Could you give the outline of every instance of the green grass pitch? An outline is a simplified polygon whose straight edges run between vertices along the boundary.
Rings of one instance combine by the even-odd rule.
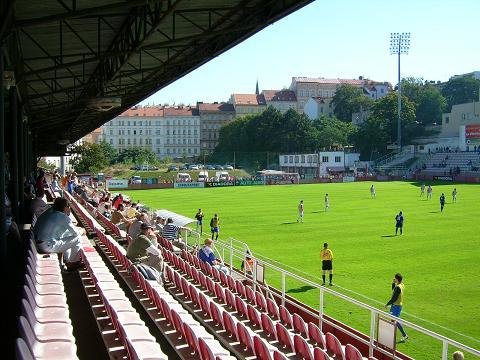
[[[379,308],[386,303],[391,294],[391,280],[396,272],[403,273],[406,291],[402,318],[476,348],[480,348],[480,287],[478,278],[480,271],[480,184],[433,184],[433,200],[420,197],[420,184],[408,182],[375,182],[377,198],[371,198],[369,189],[372,182],[355,183],[240,187],[228,188],[125,191],[134,201],[138,200],[154,209],[167,209],[193,218],[197,209],[202,208],[205,214],[204,232],[208,231],[208,223],[213,213],[218,213],[221,221],[220,239],[232,237],[247,243],[254,253],[276,260],[301,275],[319,282],[321,277],[319,253],[324,242],[328,242],[334,254],[334,290]],[[368,334],[369,313],[326,295],[325,300],[325,312]],[[398,345],[397,349],[419,359],[440,358],[441,344],[407,329],[410,339],[407,343]],[[290,281],[287,283],[289,294],[314,307],[319,307],[319,291]],[[395,215],[402,210],[405,220],[403,236],[395,236]],[[305,207],[304,224],[297,223],[297,204],[304,199]],[[447,199],[444,211],[440,212],[439,196],[443,191]],[[452,203],[451,192],[455,186],[458,191],[458,203]],[[324,194],[329,193],[330,208],[324,211]],[[273,277],[269,281],[279,287],[279,280]]]

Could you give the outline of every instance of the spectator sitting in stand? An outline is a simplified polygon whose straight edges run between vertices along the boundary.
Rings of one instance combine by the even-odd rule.
[[[81,266],[81,236],[85,233],[85,229],[75,227],[70,218],[70,208],[65,198],[56,198],[51,209],[44,212],[37,220],[33,230],[38,248],[41,253],[62,253],[67,270],[74,270]]]
[[[49,207],[45,201],[45,192],[43,188],[39,188],[35,190],[35,195],[36,195],[35,199],[31,200],[29,208],[30,210],[30,215],[32,220],[32,224],[36,223],[35,222],[45,210],[47,210]]]
[[[164,225],[163,230],[163,238],[171,242],[176,246],[182,249],[186,248],[185,247],[185,245],[181,240],[179,236],[179,234],[180,230],[191,231],[189,228],[175,225],[173,223],[173,219],[168,217],[166,225]]]
[[[202,261],[209,264],[214,267],[223,272],[226,274],[230,273],[229,272],[228,268],[222,264],[222,262],[217,260],[214,253],[212,249],[213,241],[212,239],[207,238],[204,243],[204,246],[199,250],[198,251],[198,258]]]
[[[128,230],[129,227],[132,222],[132,220],[125,217],[123,213],[124,209],[124,205],[120,204],[116,210],[112,213],[111,219],[112,223],[117,225],[120,229],[129,231]]]

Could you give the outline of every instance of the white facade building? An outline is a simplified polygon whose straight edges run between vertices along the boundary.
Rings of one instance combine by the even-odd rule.
[[[136,106],[126,111],[119,116],[103,125],[102,128],[102,139],[119,151],[127,148],[138,147],[144,148],[152,151],[160,158],[170,157],[177,158],[198,156],[200,153],[200,122],[197,108],[193,107],[146,107]]]
[[[283,154],[279,155],[279,165],[282,171],[291,172],[297,172],[301,174],[317,176],[327,176],[336,173],[342,173],[349,170],[353,170],[355,164],[359,161],[360,155],[359,153],[346,153],[343,151],[323,151],[318,153],[298,154]]]

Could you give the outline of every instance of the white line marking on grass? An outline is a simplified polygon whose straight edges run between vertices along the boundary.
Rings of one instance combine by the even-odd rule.
[[[475,338],[438,324],[422,318],[407,312],[403,311],[401,312],[406,315],[415,319],[434,326],[444,330],[455,334],[476,342],[480,344],[480,339]],[[320,283],[321,278],[304,272],[275,260],[269,258],[262,255],[261,257],[273,263],[276,263],[280,265],[285,268],[289,268],[293,273],[302,274],[305,278],[310,280],[314,279],[316,282]],[[336,285],[335,284],[335,288],[341,289],[346,292],[350,293],[368,300],[371,302],[384,306],[384,302],[379,301],[362,294],[346,288]]]

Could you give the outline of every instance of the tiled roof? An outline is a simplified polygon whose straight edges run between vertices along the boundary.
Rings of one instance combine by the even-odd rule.
[[[264,90],[262,91],[262,95],[264,95],[266,101],[286,101],[295,102],[296,100],[296,96],[294,92],[290,90],[284,89],[280,90]]]
[[[293,80],[298,83],[312,83],[333,84],[339,84],[337,85],[346,84],[355,85],[359,86],[364,84],[364,83],[369,80],[363,79],[364,80],[354,79],[333,79],[319,78],[297,77],[293,77]]]
[[[204,111],[215,112],[233,112],[235,111],[233,105],[228,103],[198,103],[198,108],[200,112]]]
[[[198,109],[199,108],[186,106],[187,107],[168,107],[164,108],[164,116],[199,116]]]
[[[257,95],[258,94],[233,94],[232,96],[236,105],[266,105],[265,97],[261,94]]]
[[[163,111],[163,107],[159,106],[148,106],[144,107],[140,106],[136,106],[127,110],[119,116],[132,117],[136,116],[149,117],[162,117],[164,113]]]

